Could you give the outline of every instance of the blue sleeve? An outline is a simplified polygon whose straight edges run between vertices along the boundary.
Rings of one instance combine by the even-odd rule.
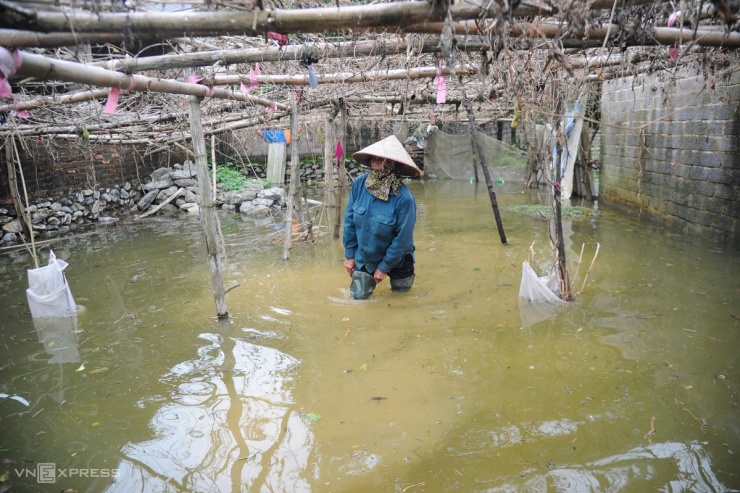
[[[343,242],[345,250],[345,258],[355,258],[355,255],[358,245],[356,230],[356,225],[354,224],[353,215],[354,203],[356,199],[356,191],[357,179],[352,187],[346,208],[344,220]]]
[[[415,225],[416,215],[416,206],[415,201],[412,195],[408,194],[398,205],[395,235],[382,260],[378,267],[381,271],[387,273],[402,262],[404,255],[412,250],[413,242],[413,233]]]

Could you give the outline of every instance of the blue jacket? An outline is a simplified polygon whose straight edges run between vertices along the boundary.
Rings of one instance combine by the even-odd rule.
[[[368,174],[363,174],[354,181],[346,209],[343,239],[345,251],[345,258],[355,258],[357,270],[364,266],[368,272],[373,273],[377,268],[386,273],[402,263],[405,254],[414,252],[413,232],[416,219],[416,206],[414,198],[407,186],[403,183],[397,195],[391,195],[387,202],[376,198],[367,191],[365,184]]]

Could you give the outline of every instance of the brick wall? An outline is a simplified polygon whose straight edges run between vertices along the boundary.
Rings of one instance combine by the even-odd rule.
[[[25,140],[22,146],[18,145],[27,191],[31,197],[54,197],[86,189],[97,189],[127,182],[137,183],[149,175],[154,169],[184,162],[184,154],[170,151],[145,156],[146,146],[141,146],[94,143],[83,146],[71,140],[45,138],[41,142],[36,137]],[[1,152],[0,157],[0,201],[5,202],[10,198],[5,153]]]
[[[697,66],[678,71],[675,75],[644,75],[603,82],[602,101],[600,196],[606,201],[627,205],[630,209],[648,214],[687,234],[709,237],[719,242],[740,246],[740,72],[735,71],[731,76],[708,79]]]

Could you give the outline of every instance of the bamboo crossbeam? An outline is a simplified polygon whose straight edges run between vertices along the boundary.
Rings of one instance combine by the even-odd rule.
[[[230,34],[260,35],[268,31],[287,33],[307,33],[378,27],[399,27],[426,22],[442,22],[448,12],[440,4],[415,1],[402,1],[389,3],[335,7],[241,11],[193,11],[173,13],[141,12],[109,13],[38,11],[23,12],[0,20],[0,27],[27,29],[31,27],[47,33],[62,32],[91,33],[127,33],[135,37],[216,36]],[[453,20],[474,19],[500,15],[505,9],[494,0],[483,6],[467,2],[451,5],[450,10]],[[534,6],[523,2],[513,12],[519,16],[543,15],[552,13],[550,7],[540,4]]]
[[[96,33],[52,32],[48,33],[24,30],[10,29],[0,29],[0,45],[9,48],[25,48],[34,47],[51,48],[65,46],[73,46],[87,43],[92,44],[116,43],[121,41],[125,38],[123,33],[114,33],[104,32]]]
[[[421,67],[410,69],[400,69],[354,73],[349,72],[317,75],[318,84],[335,83],[353,83],[374,81],[431,78],[436,77],[438,68],[434,67]],[[260,75],[255,78],[258,83],[293,86],[304,86],[309,85],[308,75],[283,76],[279,75]],[[251,81],[247,75],[227,75],[225,76],[216,76],[206,79],[206,83],[213,86],[232,85]],[[470,66],[460,66],[453,70],[446,68],[441,69],[441,75],[447,76],[454,75],[469,75],[477,73],[477,68]]]
[[[208,66],[218,63],[225,66],[244,63],[287,61],[301,61],[307,51],[320,59],[350,57],[360,57],[384,55],[406,54],[408,47],[407,40],[398,39],[393,41],[386,41],[382,45],[374,41],[305,44],[231,50],[217,50],[192,53],[167,55],[139,58],[130,58],[93,64],[95,66],[103,66],[107,69],[131,73],[144,71]],[[490,48],[490,44],[479,39],[458,40],[457,49],[464,51],[478,51]],[[439,53],[439,37],[430,37],[414,48],[420,53]]]
[[[276,108],[284,111],[288,108],[281,103],[242,93],[218,88],[212,88],[199,84],[182,82],[170,79],[153,78],[140,75],[130,75],[100,68],[62,60],[51,59],[26,52],[20,52],[23,61],[17,72],[18,76],[35,77],[45,80],[55,80],[86,84],[96,86],[116,88],[137,92],[157,92],[243,101],[257,105]]]
[[[18,111],[35,109],[52,105],[59,105],[70,104],[108,97],[109,89],[98,89],[96,90],[86,90],[67,95],[54,97],[45,97],[23,102],[17,102],[9,104],[0,105],[0,113],[5,113],[12,110]]]

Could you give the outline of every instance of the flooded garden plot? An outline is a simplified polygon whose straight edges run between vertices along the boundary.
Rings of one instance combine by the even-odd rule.
[[[54,489],[72,488],[77,491],[314,491],[318,492],[565,491],[731,491],[740,489],[737,464],[740,445],[737,354],[740,347],[740,256],[737,251],[676,234],[605,206],[595,215],[564,220],[571,273],[583,243],[588,264],[598,243],[602,248],[580,296],[545,319],[535,319],[518,298],[522,267],[534,242],[536,269],[542,274],[551,262],[547,219],[522,213],[514,207],[546,202],[548,196],[507,183],[496,187],[509,245],[499,243],[485,185],[447,181],[411,182],[418,205],[416,283],[408,293],[393,293],[382,283],[369,301],[350,301],[341,242],[324,237],[292,248],[290,262],[281,261],[281,247],[266,241],[280,226],[242,220],[238,214],[220,213],[225,242],[224,275],[229,309],[229,321],[216,321],[203,230],[195,216],[106,228],[52,244],[55,255],[71,264],[65,272],[77,303],[86,307],[72,327],[33,326],[25,295],[30,256],[20,249],[0,256],[1,355],[0,362],[0,490],[39,491],[42,466],[56,468]],[[580,288],[586,264],[573,284]]]

